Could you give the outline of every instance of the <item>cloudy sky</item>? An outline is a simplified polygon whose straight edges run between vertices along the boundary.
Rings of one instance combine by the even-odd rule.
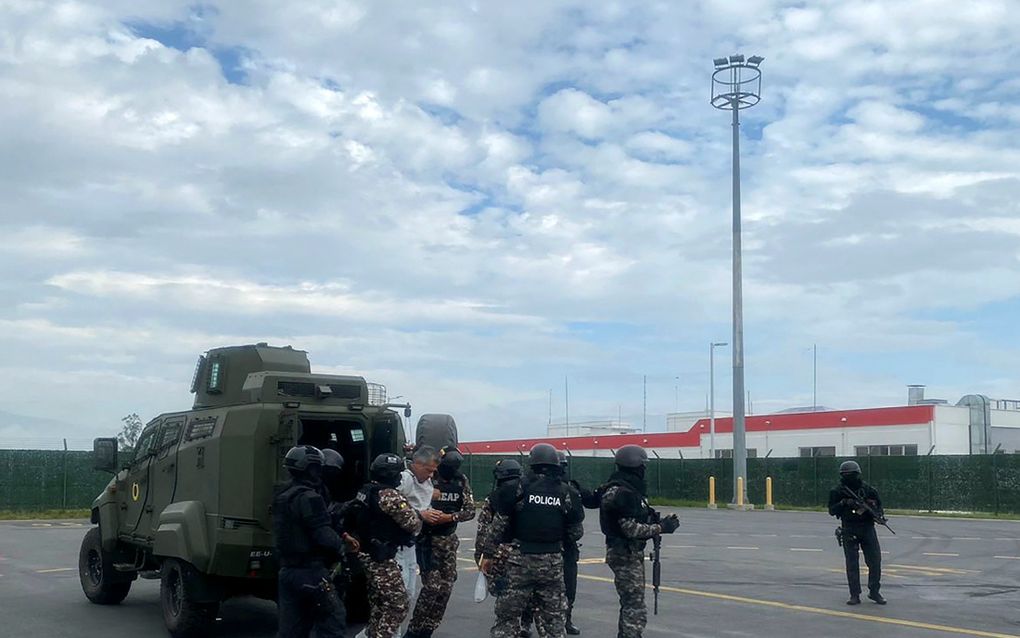
[[[357,372],[412,400],[416,411],[452,412],[467,439],[542,433],[549,414],[563,418],[565,376],[570,380],[570,418],[616,415],[642,420],[642,378],[647,375],[649,430],[662,429],[665,411],[703,409],[708,385],[708,342],[730,339],[729,121],[708,104],[712,58],[736,52],[764,55],[764,100],[744,115],[743,137],[747,383],[757,412],[811,403],[811,344],[818,343],[819,403],[841,408],[903,403],[906,383],[927,383],[930,395],[954,400],[967,392],[1020,396],[1020,82],[1015,75],[1020,15],[1006,0],[870,2],[713,2],[401,2],[379,1],[225,2],[0,0],[0,409],[0,440],[108,435],[129,411],[145,417],[191,405],[187,389],[196,355],[214,346],[261,341],[307,349],[318,371]],[[718,352],[718,406],[729,407],[728,349]]]

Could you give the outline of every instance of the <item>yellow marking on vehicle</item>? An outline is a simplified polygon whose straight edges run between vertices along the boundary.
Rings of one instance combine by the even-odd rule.
[[[131,485],[131,494],[132,500],[137,502],[140,497],[140,485],[136,482]]]
[[[741,596],[667,586],[663,585],[659,589],[663,591],[745,604],[776,608],[785,610],[858,620],[905,627],[987,638],[1020,638],[1018,635],[986,631],[882,616],[874,616],[869,614],[841,611]],[[614,579],[581,574],[578,578],[608,583],[612,583]],[[646,588],[651,588],[651,584],[646,584]]]

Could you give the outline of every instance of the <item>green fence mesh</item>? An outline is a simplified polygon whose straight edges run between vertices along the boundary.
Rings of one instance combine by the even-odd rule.
[[[866,481],[878,488],[887,508],[938,511],[969,511],[1020,514],[1020,454],[1018,455],[867,457],[859,459]],[[91,453],[78,451],[0,450],[0,510],[86,509],[110,479],[110,475],[92,470]],[[797,506],[824,506],[843,457],[748,459],[748,494],[750,503],[761,504],[765,499],[765,476],[772,476],[775,504]],[[707,503],[709,476],[715,476],[718,503],[730,502],[733,492],[731,461],[720,459],[660,459],[652,457],[646,475],[650,496]],[[478,501],[492,490],[492,467],[499,458],[515,458],[525,464],[526,456],[506,457],[468,454],[464,466]],[[570,476],[589,488],[604,482],[613,469],[612,459],[574,456],[570,465]]]

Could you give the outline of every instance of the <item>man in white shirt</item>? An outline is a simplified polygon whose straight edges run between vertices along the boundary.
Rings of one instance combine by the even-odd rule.
[[[436,524],[442,514],[431,507],[434,488],[432,477],[436,470],[439,460],[437,450],[427,446],[422,446],[413,453],[411,465],[401,474],[401,484],[397,489],[420,515],[426,524]],[[418,569],[415,546],[399,548],[396,559],[401,569],[409,600],[412,607],[418,590]]]

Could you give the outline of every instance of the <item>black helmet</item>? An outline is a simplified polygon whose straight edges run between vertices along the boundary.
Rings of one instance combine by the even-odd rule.
[[[293,472],[307,472],[311,466],[317,466],[321,467],[324,463],[323,453],[319,449],[309,445],[303,445],[291,448],[287,453],[284,462],[284,467]]]
[[[389,453],[384,453],[377,456],[372,463],[370,467],[370,472],[373,479],[383,483],[389,484],[393,483],[394,478],[398,477],[405,468],[403,460],[398,455]]]
[[[459,470],[463,462],[464,458],[462,454],[454,447],[445,447],[440,452],[440,467],[451,467],[455,471]]]
[[[552,445],[545,443],[539,443],[532,447],[529,456],[528,462],[529,466],[534,467],[540,465],[544,465],[559,466],[559,458],[556,450]]]
[[[324,468],[331,469],[337,471],[342,470],[344,463],[343,457],[335,450],[331,448],[326,448],[321,451],[324,461]]]
[[[635,468],[645,466],[648,461],[648,456],[646,451],[640,446],[633,444],[622,446],[615,454],[615,464],[622,468]]]
[[[568,468],[569,463],[568,458],[565,452],[561,450],[557,450],[557,454],[560,466],[565,470]]]
[[[506,480],[520,478],[522,474],[522,468],[519,462],[513,459],[503,459],[497,462],[493,470],[493,474],[494,478],[498,483]]]
[[[862,473],[861,467],[857,462],[852,460],[844,461],[840,466],[839,471],[841,475],[847,475],[856,473],[858,475]]]

